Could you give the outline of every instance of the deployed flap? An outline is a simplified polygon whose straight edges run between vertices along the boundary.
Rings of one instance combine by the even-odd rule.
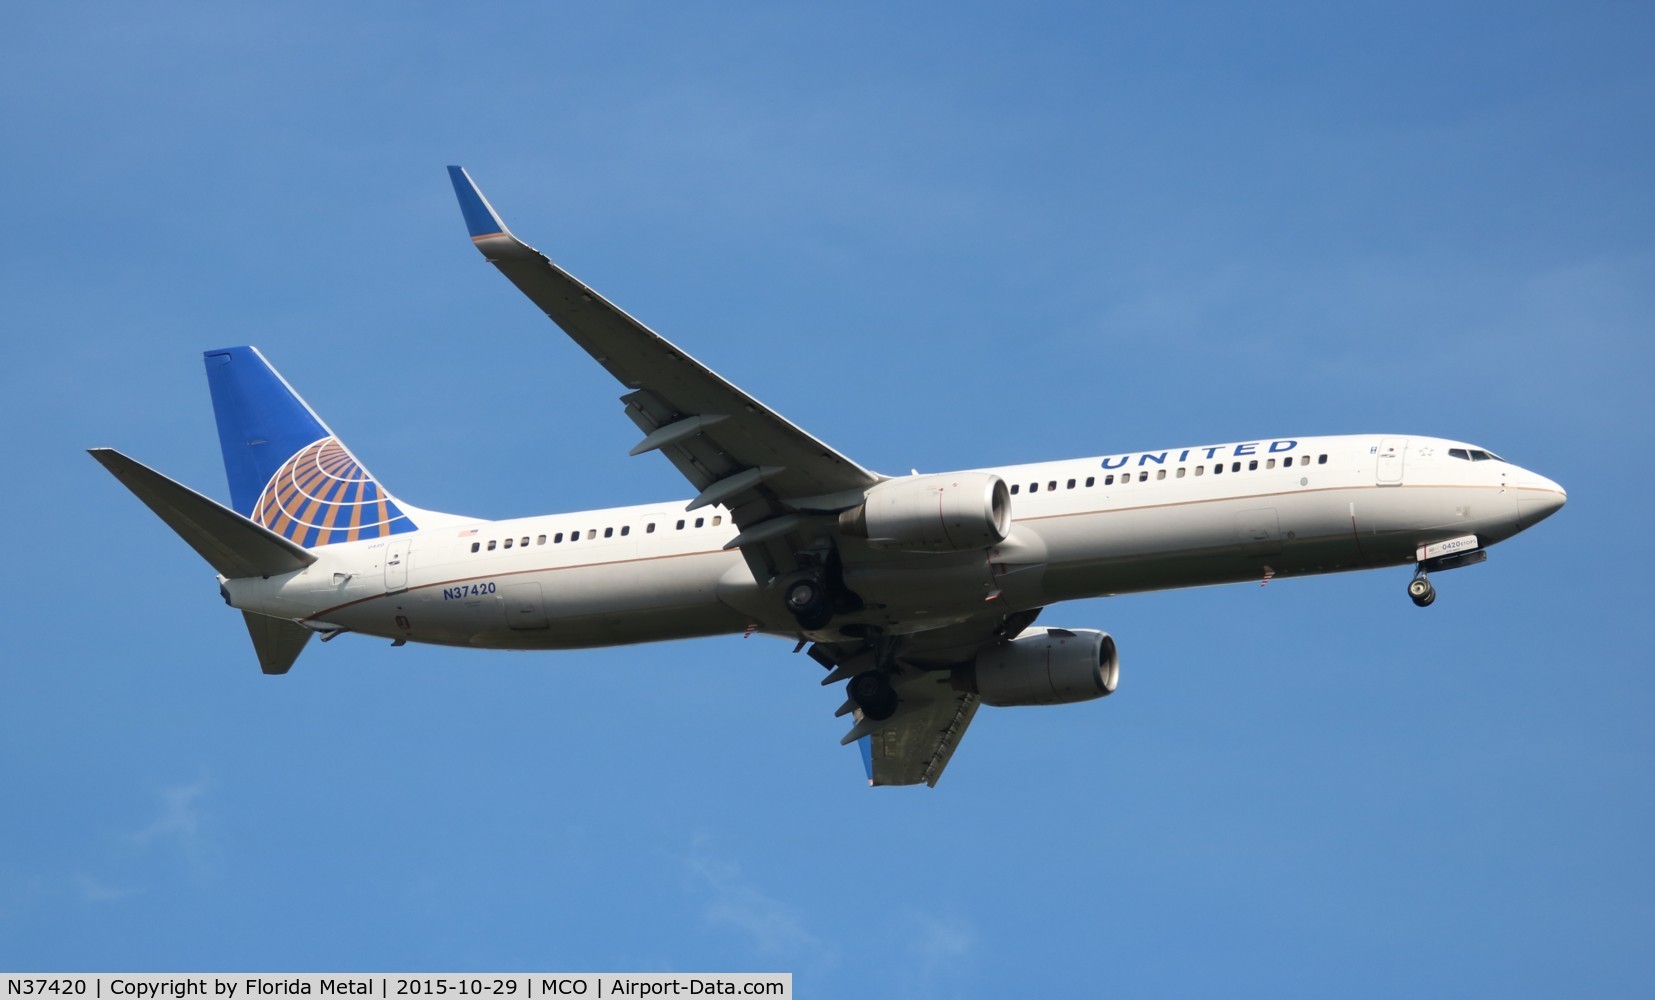
[[[279,575],[301,569],[317,560],[315,554],[112,449],[98,448],[88,452],[182,538],[220,574],[229,578]]]
[[[736,509],[767,493],[783,499],[864,490],[881,479],[796,426],[683,352],[512,235],[461,167],[448,168],[472,240],[485,257],[631,392],[623,397],[628,415],[647,435],[635,452],[660,449],[698,490]],[[738,522],[759,520],[773,512],[738,513]]]
[[[853,713],[855,724],[841,743],[858,743],[870,785],[936,785],[981,703],[976,694],[958,691],[950,683],[950,670],[902,666],[892,672],[892,683],[898,697],[896,712],[886,720],[867,719],[851,699],[836,714]],[[836,644],[818,643],[811,647],[809,657],[831,671],[823,681],[824,685],[848,679],[875,667],[877,656],[863,643]]]
[[[273,675],[285,674],[296,660],[311,637],[312,631],[288,620],[269,617],[248,612],[242,612],[263,673]]]
[[[870,785],[936,785],[981,704],[977,694],[957,690],[950,681],[955,668],[972,662],[983,648],[1002,641],[1004,636],[1018,634],[1037,619],[1040,608],[1004,614],[987,613],[947,627],[895,637],[883,644],[858,641],[837,643],[819,642],[810,647],[808,657],[829,671],[822,685],[847,681],[870,669],[886,669],[898,699],[895,712],[886,720],[867,719],[849,698],[836,714],[854,713],[855,724],[841,743],[856,742],[862,754]]]
[[[934,788],[980,705],[978,695],[938,687],[933,698],[924,701],[904,699],[895,715],[876,731],[861,739],[870,785],[909,785],[923,783]],[[926,678],[933,687],[937,687],[937,678]]]

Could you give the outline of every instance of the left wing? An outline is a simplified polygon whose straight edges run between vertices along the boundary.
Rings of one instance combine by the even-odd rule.
[[[448,168],[473,244],[538,307],[630,391],[622,397],[627,415],[646,433],[631,454],[661,450],[700,493],[688,509],[715,504],[728,506],[744,534],[731,546],[752,544],[784,534],[798,525],[797,517],[760,527],[799,510],[835,510],[861,501],[863,492],[882,478],[832,449],[724,379],[633,318],[510,233],[462,167]]]
[[[625,413],[645,433],[631,454],[660,450],[699,492],[688,509],[715,504],[727,506],[741,531],[726,547],[739,547],[760,585],[798,568],[794,558],[815,537],[837,531],[830,514],[862,503],[867,490],[883,480],[782,417],[659,336],[512,234],[462,167],[448,168],[474,246],[539,308],[627,388]],[[839,715],[853,714],[856,724],[843,742],[860,742],[871,785],[935,784],[978,708],[978,696],[952,689],[949,668],[968,661],[981,649],[1020,632],[1038,612],[987,613],[954,626],[904,635],[815,644],[810,655],[832,671],[823,684],[841,681],[878,666],[888,673],[899,702],[894,713],[884,720],[868,719],[849,701]]]

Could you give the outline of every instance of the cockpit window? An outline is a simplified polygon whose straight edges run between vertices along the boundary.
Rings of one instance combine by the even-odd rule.
[[[1478,449],[1450,448],[1448,453],[1451,458],[1478,462],[1485,461],[1506,461],[1499,456],[1486,450]]]

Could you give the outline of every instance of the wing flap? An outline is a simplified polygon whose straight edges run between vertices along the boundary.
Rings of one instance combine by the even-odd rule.
[[[934,788],[981,704],[976,694],[951,692],[925,703],[901,709],[886,726],[868,736],[869,784],[875,786],[924,784]]]

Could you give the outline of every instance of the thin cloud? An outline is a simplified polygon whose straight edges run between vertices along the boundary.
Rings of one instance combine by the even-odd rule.
[[[115,886],[87,874],[81,873],[74,876],[73,882],[81,900],[88,903],[100,904],[117,902],[141,894],[142,889]]]
[[[735,863],[711,857],[704,842],[698,840],[687,863],[690,873],[711,895],[702,914],[711,923],[735,928],[748,938],[755,949],[765,956],[824,967],[837,961],[832,946],[809,930],[796,910],[742,877],[740,869]]]
[[[166,848],[177,852],[194,870],[197,875],[206,875],[216,868],[220,855],[218,846],[208,831],[207,815],[203,803],[210,789],[210,781],[204,776],[191,783],[165,787],[160,791],[161,808],[155,819],[128,836],[128,842],[141,849]]]

